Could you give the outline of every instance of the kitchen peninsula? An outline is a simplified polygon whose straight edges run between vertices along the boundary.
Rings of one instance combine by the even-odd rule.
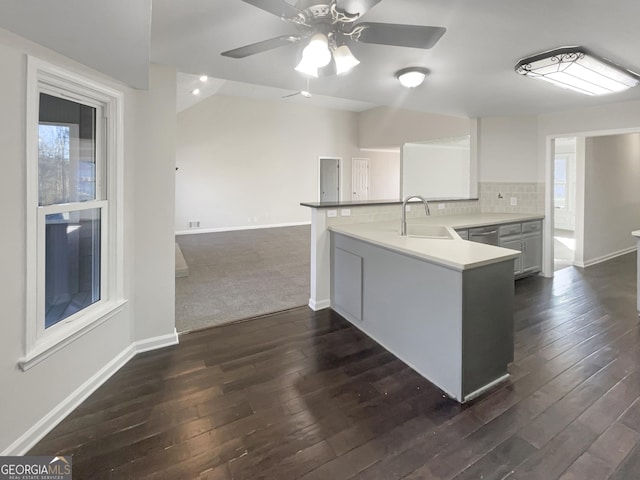
[[[425,217],[424,209],[414,207],[410,213],[408,237],[400,235],[401,203],[356,206],[351,204],[329,207],[312,206],[312,296],[314,280],[323,279],[317,272],[326,274],[328,298],[326,304],[456,400],[465,402],[507,378],[507,367],[513,358],[513,318],[514,262],[521,252],[461,239],[454,229],[541,219],[539,215],[469,213]]]

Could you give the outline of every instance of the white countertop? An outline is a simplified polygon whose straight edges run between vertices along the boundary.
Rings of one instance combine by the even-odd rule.
[[[351,224],[330,226],[329,230],[432,263],[441,265],[460,271],[514,258],[520,255],[519,251],[463,240],[453,231],[454,239],[434,239],[403,236],[399,235],[400,227],[400,220],[395,221]],[[408,220],[410,224],[442,225],[454,228],[465,228],[541,219],[542,215],[502,214],[478,214],[443,216],[433,216]]]
[[[640,238],[640,230],[635,230],[637,231],[633,231],[632,234],[634,236]]]

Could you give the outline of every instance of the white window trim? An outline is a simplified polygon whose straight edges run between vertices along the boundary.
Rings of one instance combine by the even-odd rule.
[[[71,343],[121,311],[126,303],[124,296],[124,280],[123,187],[124,183],[123,168],[124,147],[123,142],[123,93],[82,76],[31,56],[27,56],[26,129],[26,179],[27,183],[26,214],[27,227],[26,232],[26,287],[24,356],[18,362],[20,368],[25,371]],[[102,232],[107,261],[101,265],[101,274],[106,284],[101,288],[105,295],[100,301],[63,321],[44,336],[37,325],[45,320],[39,317],[39,293],[42,289],[39,275],[44,275],[42,262],[38,261],[39,240],[41,236],[38,231],[38,151],[39,93],[51,91],[72,100],[87,103],[86,98],[94,99],[98,103],[104,105],[105,127],[109,133],[106,139],[106,176],[108,180],[105,191],[109,206],[102,204],[102,212],[108,216]],[[97,202],[87,202],[87,208],[95,207]]]

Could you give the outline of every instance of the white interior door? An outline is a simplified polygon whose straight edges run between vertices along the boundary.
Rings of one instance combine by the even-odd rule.
[[[352,200],[369,200],[369,159],[365,158],[352,158]]]
[[[339,191],[340,178],[339,173],[339,159],[333,158],[320,158],[320,202],[338,202],[340,198]]]

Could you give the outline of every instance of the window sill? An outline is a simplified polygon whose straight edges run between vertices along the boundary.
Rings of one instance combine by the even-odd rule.
[[[36,342],[26,355],[18,361],[18,366],[22,371],[26,371],[38,364],[50,356],[57,352],[102,324],[109,319],[122,312],[128,300],[121,300],[108,303],[101,308],[70,324],[66,328],[62,329],[53,336],[44,338]]]

